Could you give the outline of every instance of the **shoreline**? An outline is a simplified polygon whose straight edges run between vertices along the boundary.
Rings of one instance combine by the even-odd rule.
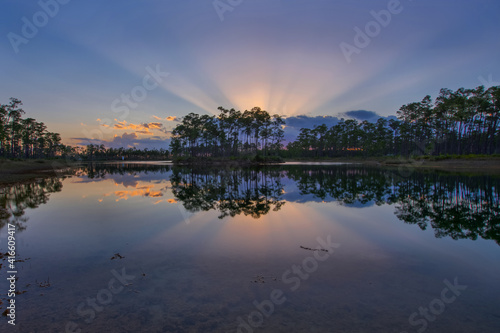
[[[55,159],[51,160],[40,159],[32,160],[16,160],[14,161],[6,159],[2,159],[0,162],[0,185],[8,184],[32,180],[38,178],[43,178],[57,176],[65,173],[65,171],[81,165],[79,162],[73,162],[69,163],[64,160],[59,160]]]
[[[325,163],[323,162],[338,163],[352,163],[361,164],[369,166],[393,168],[400,168],[426,170],[435,170],[444,171],[463,172],[486,173],[500,173],[500,157],[492,156],[487,157],[471,157],[469,158],[457,157],[442,159],[416,158],[417,159],[395,158],[389,158],[385,157],[379,158],[369,158],[365,159],[359,158],[337,158],[310,160],[286,160],[286,162],[308,163],[312,162]]]
[[[411,163],[405,163],[397,164],[391,163],[379,164],[382,166],[400,166],[417,168],[434,169],[441,169],[457,171],[461,170],[465,170],[469,171],[473,170],[478,172],[487,171],[496,171],[500,172],[500,158],[490,158],[492,159],[484,158],[478,158],[474,159],[449,159],[433,161],[424,159],[412,161]]]
[[[489,173],[500,173],[500,157],[494,156],[488,157],[466,157],[468,158],[455,157],[443,159],[436,159],[422,158],[418,159],[390,158],[385,157],[379,158],[336,158],[314,159],[286,159],[283,163],[273,162],[262,162],[240,163],[243,161],[231,160],[205,161],[201,163],[184,163],[160,161],[166,164],[187,167],[250,167],[286,165],[286,163],[302,164],[341,163],[349,163],[380,167],[395,168],[400,168],[462,172]],[[42,159],[36,160],[24,160],[14,161],[6,159],[0,159],[0,185],[31,180],[35,178],[57,176],[67,170],[77,167],[88,162],[68,162],[64,160],[46,160]],[[116,161],[96,161],[93,163],[135,163],[139,164],[143,163],[150,164],[158,161],[127,161],[118,160]]]

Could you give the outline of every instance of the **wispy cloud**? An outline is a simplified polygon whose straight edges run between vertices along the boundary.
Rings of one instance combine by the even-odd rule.
[[[163,120],[179,122],[179,119],[175,116],[168,116],[164,118],[163,118],[153,115],[152,117],[157,120]]]
[[[165,126],[165,125],[159,122],[142,123],[140,124],[129,123],[124,120],[119,122],[116,118],[115,121],[116,123],[110,125],[108,124],[101,123],[100,126],[105,127],[110,127],[115,130],[131,130],[138,134],[147,135],[155,135],[152,131],[156,130],[165,134],[169,134],[169,132]],[[98,122],[101,122],[101,119],[97,119]]]
[[[124,134],[120,135],[116,135],[110,140],[101,140],[78,137],[70,138],[76,141],[78,145],[98,144],[97,145],[103,144],[107,147],[116,148],[124,147],[125,148],[130,148],[135,147],[138,149],[142,149],[146,148],[151,149],[169,149],[170,139],[162,136],[153,136],[146,138],[139,138],[136,132],[130,133],[125,132]]]

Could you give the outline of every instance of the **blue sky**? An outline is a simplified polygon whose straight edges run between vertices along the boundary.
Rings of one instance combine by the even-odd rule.
[[[87,138],[117,145],[161,146],[176,122],[186,113],[216,113],[218,106],[243,110],[258,106],[271,112],[291,117],[302,115],[321,120],[322,116],[336,117],[352,110],[368,110],[385,117],[395,114],[401,105],[419,100],[429,93],[434,98],[442,87],[453,89],[497,84],[500,79],[500,19],[500,2],[493,0],[464,1],[396,0],[385,1],[280,0],[109,0],[105,1],[57,0],[26,1],[4,0],[0,6],[1,28],[0,59],[2,79],[0,83],[0,103],[5,104],[11,96],[21,99],[28,115],[46,123],[50,130],[61,133],[65,143],[76,144]],[[356,52],[345,55],[345,45]]]

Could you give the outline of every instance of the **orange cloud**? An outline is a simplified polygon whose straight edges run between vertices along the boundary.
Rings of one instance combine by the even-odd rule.
[[[144,124],[144,126],[147,126],[152,129],[159,129],[163,128],[163,124],[159,123],[153,122],[154,123]]]
[[[177,117],[175,116],[167,116],[166,118],[162,118],[154,115],[152,117],[157,120],[162,120],[173,121],[177,121]]]
[[[158,122],[145,123],[139,124],[128,123],[125,121],[117,121],[117,123],[113,125],[113,129],[122,130],[132,130],[136,132],[136,133],[148,135],[153,135],[153,133],[149,130],[156,130],[160,131],[164,133],[168,133],[167,132],[163,124]]]
[[[97,200],[102,203],[104,198],[110,196],[115,196],[115,201],[126,200],[133,197],[147,197],[152,198],[153,204],[157,204],[161,202],[168,202],[172,203],[177,201],[173,199],[168,200],[163,198],[166,187],[162,184],[153,184],[145,182],[137,181],[129,182],[125,182],[117,183],[115,180],[114,185],[122,187],[122,189],[105,193]],[[132,189],[128,190],[131,186]]]
[[[155,185],[148,185],[146,186],[138,187],[134,190],[130,190],[116,191],[114,193],[117,198],[116,201],[124,200],[128,200],[128,198],[133,197],[139,196],[156,198],[164,195],[161,191],[154,191],[152,190]]]

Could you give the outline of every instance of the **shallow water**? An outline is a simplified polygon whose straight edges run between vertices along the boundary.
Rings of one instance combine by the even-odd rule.
[[[21,184],[1,189],[2,222],[0,252],[6,253],[7,223],[16,224],[17,258],[17,290],[26,292],[16,296],[16,327],[10,327],[5,316],[1,326],[16,332],[172,332],[498,332],[500,327],[500,291],[498,287],[500,272],[500,240],[499,177],[459,175],[411,170],[370,168],[354,165],[289,165],[258,169],[213,169],[194,170],[162,164],[114,164],[82,168],[70,177]],[[2,277],[2,312],[6,309],[8,285]],[[7,260],[2,260],[2,276],[7,274]]]

